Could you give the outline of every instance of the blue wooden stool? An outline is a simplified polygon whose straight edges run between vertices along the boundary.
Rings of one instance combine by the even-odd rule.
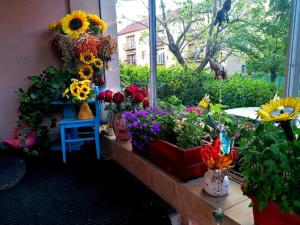
[[[100,143],[99,129],[100,125],[100,105],[98,99],[93,99],[95,100],[90,100],[87,102],[96,104],[95,105],[95,110],[96,114],[94,118],[93,119],[81,120],[74,117],[72,118],[64,118],[59,122],[61,137],[61,143],[63,162],[66,163],[66,157],[67,145],[70,152],[72,149],[73,144],[77,142],[81,142],[93,140],[95,141],[97,159],[100,159],[100,154],[101,150]],[[89,127],[93,129],[93,132],[79,132],[78,129],[83,127]],[[98,91],[96,88],[95,91],[96,96],[98,95]]]

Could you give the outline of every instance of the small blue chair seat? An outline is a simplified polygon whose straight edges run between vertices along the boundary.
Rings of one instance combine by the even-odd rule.
[[[96,98],[93,102],[95,105],[95,110],[96,114],[94,118],[92,119],[83,120],[75,118],[64,118],[60,120],[59,124],[60,128],[61,138],[62,152],[63,162],[66,163],[66,157],[67,145],[69,151],[71,151],[74,143],[78,142],[91,141],[95,141],[97,159],[100,159],[100,150],[101,152],[100,143],[99,129],[100,125],[100,106],[99,102]],[[91,127],[92,132],[79,132],[77,128],[85,128]],[[95,89],[96,97],[98,94],[97,88]]]

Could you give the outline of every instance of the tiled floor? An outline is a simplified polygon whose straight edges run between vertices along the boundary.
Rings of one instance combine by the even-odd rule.
[[[173,211],[144,186],[115,163],[102,160],[98,161],[94,160],[93,151],[89,155],[83,152],[90,152],[86,148],[84,151],[73,153],[68,156],[68,164],[63,166],[58,152],[53,152],[45,158],[26,159],[27,170],[24,179],[16,186],[10,190],[0,192],[0,224],[7,225],[29,225],[74,224],[87,225],[91,224],[108,225],[128,224],[131,225],[170,225],[168,214]]]

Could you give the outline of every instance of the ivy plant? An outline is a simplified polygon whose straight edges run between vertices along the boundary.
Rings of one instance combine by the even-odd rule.
[[[62,94],[65,89],[69,83],[71,78],[74,77],[74,72],[70,68],[65,71],[61,71],[51,66],[43,70],[42,74],[29,76],[26,78],[29,82],[29,87],[26,91],[20,87],[17,93],[20,99],[20,105],[18,109],[20,114],[17,123],[17,128],[21,127],[25,125],[30,127],[36,131],[38,143],[34,147],[34,149],[25,149],[25,151],[30,152],[36,154],[42,149],[47,148],[49,137],[48,139],[48,135],[49,127],[55,127],[54,107],[50,104],[54,100],[60,100]],[[50,118],[51,124],[42,124],[44,118]],[[26,136],[26,130],[30,131],[30,129],[27,129],[22,132],[18,135]]]

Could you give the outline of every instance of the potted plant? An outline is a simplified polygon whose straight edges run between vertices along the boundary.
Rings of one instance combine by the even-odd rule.
[[[126,112],[123,114],[128,123],[129,130],[132,135],[132,140],[133,148],[147,156],[151,160],[167,171],[181,180],[186,181],[192,178],[201,176],[206,172],[207,168],[202,159],[201,152],[201,146],[211,142],[218,135],[216,131],[215,126],[212,122],[217,114],[222,112],[220,105],[211,105],[207,95],[198,106],[185,107],[181,105],[179,100],[174,96],[170,98],[170,102],[160,102],[160,106],[151,108],[147,110],[141,110],[133,112]],[[221,116],[224,118],[230,118],[226,116]]]
[[[98,95],[98,99],[103,102],[104,102],[105,106],[105,110],[109,111],[108,118],[109,124],[112,124],[116,138],[123,141],[129,140],[131,137],[128,131],[126,121],[122,116],[122,113],[126,111],[133,111],[141,108],[145,108],[149,107],[148,94],[148,90],[139,88],[139,87],[134,85],[130,85],[123,90],[125,91],[115,92],[110,90],[106,90],[102,92]]]
[[[94,86],[91,82],[90,80],[84,80],[80,81],[76,79],[72,79],[72,83],[70,85],[65,91],[62,96],[66,98],[69,100],[74,103],[77,102],[81,102],[80,110],[79,111],[78,116],[77,114],[78,119],[90,119],[94,117],[92,112],[87,102],[88,99],[95,97],[94,90]]]
[[[299,129],[291,123],[295,119],[300,109],[300,99],[291,97],[286,98],[275,98],[265,105],[262,106],[258,113],[263,123],[258,123],[257,128],[249,130],[245,136],[241,138],[239,152],[242,157],[240,161],[241,167],[241,173],[246,177],[242,186],[243,193],[251,198],[252,202],[255,225],[261,225],[268,224],[277,225],[300,224],[300,150]]]

